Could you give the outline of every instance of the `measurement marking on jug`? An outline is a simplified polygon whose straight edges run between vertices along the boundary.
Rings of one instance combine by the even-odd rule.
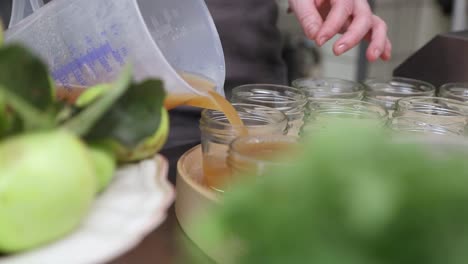
[[[115,77],[114,75],[118,73],[118,68],[124,66],[129,53],[128,49],[123,42],[120,47],[115,47],[113,41],[122,34],[122,25],[117,24],[113,24],[104,28],[95,35],[87,35],[82,38],[84,46],[74,42],[65,44],[66,50],[69,53],[64,56],[60,55],[53,59],[53,66],[52,74],[54,79],[66,88],[71,88],[69,84],[78,84],[84,86],[88,86],[100,82],[107,81]]]
[[[107,41],[96,47],[92,47],[93,42],[91,38],[86,38],[85,41],[89,46],[85,54],[79,53],[77,51],[73,46],[69,46],[69,51],[73,59],[67,63],[61,65],[52,72],[53,78],[61,83],[65,88],[69,83],[69,79],[72,75],[79,84],[84,86],[89,85],[83,76],[85,68],[88,68],[95,78],[97,77],[97,66],[101,66],[107,73],[113,72],[113,68],[109,60],[112,57],[122,67],[125,63],[125,57],[129,54],[125,47],[118,50],[112,48],[111,44]]]

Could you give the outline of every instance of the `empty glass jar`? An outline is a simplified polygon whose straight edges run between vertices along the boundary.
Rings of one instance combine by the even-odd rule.
[[[441,86],[439,90],[439,96],[442,97],[456,100],[464,102],[468,102],[468,83],[449,83]]]
[[[395,77],[387,81],[372,79],[365,81],[365,101],[371,102],[379,104],[386,108],[391,118],[396,106],[396,102],[400,99],[407,97],[424,96],[435,96],[435,87],[427,82],[406,78]]]
[[[453,136],[457,135],[460,136],[465,134],[467,122],[467,106],[461,102],[451,99],[435,97],[410,97],[398,101],[396,110],[394,113],[394,118],[390,124],[390,126],[393,130],[403,132],[415,132],[428,134],[447,135]]]
[[[306,95],[311,100],[319,98],[335,98],[352,99],[361,100],[364,95],[364,89],[363,85],[357,82],[335,78],[324,78],[320,79],[306,78],[302,78],[296,80],[292,82],[293,87],[301,89]]]
[[[232,142],[229,149],[228,164],[232,171],[233,175],[263,176],[267,171],[279,166],[286,165],[288,159],[292,158],[291,156],[294,152],[298,142],[296,137],[271,135],[269,136],[254,136],[240,137]],[[285,158],[287,155],[289,158]]]
[[[231,174],[226,162],[229,146],[234,139],[242,135],[242,127],[233,127],[222,112],[213,110],[204,110],[200,121],[201,139],[203,158],[204,184],[214,190],[221,192],[224,190],[224,185]],[[249,104],[235,103],[233,105],[243,122],[248,135],[285,135],[287,132],[288,119],[281,111],[267,107]]]
[[[359,120],[373,126],[381,127],[385,126],[388,120],[388,112],[380,105],[368,102],[348,99],[321,99],[309,102],[308,107],[308,114],[305,120],[305,124],[301,131],[301,136],[305,135],[318,129],[325,129],[330,122],[339,122],[343,120]]]
[[[232,90],[231,102],[236,103],[245,103],[266,106],[282,111],[287,116],[289,125],[288,128],[288,135],[297,136],[303,123],[305,108],[307,103],[307,99],[304,93],[298,89],[286,86],[266,84],[250,84],[237,87]]]

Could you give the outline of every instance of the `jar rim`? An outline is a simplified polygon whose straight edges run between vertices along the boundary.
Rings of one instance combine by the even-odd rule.
[[[293,81],[292,84],[293,87],[303,90],[306,95],[310,95],[311,94],[320,96],[312,96],[319,98],[338,94],[344,96],[357,97],[359,94],[361,97],[364,92],[364,85],[358,82],[352,81],[350,80],[332,77],[317,78],[307,77],[299,78]],[[335,84],[336,87],[324,86],[322,85],[325,83]],[[333,92],[335,88],[335,90],[341,90],[338,92]],[[342,85],[340,87],[336,85]]]
[[[417,128],[418,127],[413,127],[405,129],[398,129],[391,126],[392,130],[396,132],[403,132],[412,133],[425,134],[429,133],[434,135],[445,136],[460,136],[460,134],[454,132],[446,129],[439,129],[437,128],[429,129],[425,127]]]
[[[451,83],[447,83],[442,85],[439,89],[439,95],[442,97],[446,98],[453,99],[464,102],[468,101],[468,82],[453,82]],[[461,90],[462,94],[459,93]]]
[[[257,103],[269,105],[277,105],[280,107],[287,107],[290,105],[294,105],[291,107],[301,108],[305,106],[307,102],[307,97],[305,93],[299,89],[292,87],[283,85],[269,84],[265,84],[262,83],[258,84],[247,84],[235,87],[231,90],[232,96],[231,94],[232,101],[241,100],[241,99],[253,104]],[[254,89],[269,91],[276,90],[279,92],[291,92],[293,96],[288,96],[287,94],[281,95],[275,95],[274,100],[269,100],[268,94],[264,93],[256,93]],[[248,97],[243,95],[239,93],[251,93]],[[277,100],[282,99],[284,100]]]
[[[446,125],[427,123],[416,118],[410,117],[401,116],[393,118],[389,123],[389,126],[393,131],[412,132],[422,133],[427,132],[431,132],[431,134],[442,135],[460,136],[463,134],[463,130],[457,131],[452,129]],[[412,125],[408,124],[401,124],[402,119],[404,121],[411,122]]]
[[[375,97],[371,97],[365,96],[363,100],[363,101],[372,103],[380,105],[388,111],[390,110],[394,110],[396,108],[396,104],[399,99],[395,100],[386,100]]]
[[[251,115],[252,118],[257,118],[265,123],[261,125],[245,125],[245,127],[255,128],[256,127],[263,127],[267,125],[280,125],[284,123],[285,128],[287,125],[287,116],[282,112],[276,109],[269,107],[256,105],[252,104],[238,103],[232,103],[233,106],[239,114],[238,108],[245,110],[249,110],[245,112]],[[234,128],[232,129],[241,128],[241,126],[232,126],[227,119],[226,115],[222,112],[217,110],[209,109],[204,109],[201,114],[200,124],[211,127]],[[260,115],[261,112],[264,115]]]
[[[410,78],[402,77],[393,77],[393,78],[385,80],[370,78],[364,81],[365,90],[366,96],[371,96],[375,97],[376,93],[380,92],[388,95],[392,95],[396,97],[401,97],[410,95],[419,96],[430,95],[436,92],[435,86],[425,81]]]
[[[318,113],[322,113],[327,112],[327,110],[336,109],[340,107],[353,107],[354,110],[358,110],[364,112],[373,113],[377,113],[380,119],[384,119],[388,118],[389,113],[384,107],[379,104],[373,102],[369,102],[360,100],[350,99],[334,98],[336,99],[328,98],[324,99],[316,99],[308,103],[307,109],[311,112],[318,112],[311,107],[315,103],[325,103],[325,106],[331,106],[323,109],[325,110]],[[355,106],[360,106],[359,108]]]
[[[453,116],[466,116],[468,113],[468,105],[464,104],[460,101],[448,98],[438,97],[430,97],[422,96],[424,97],[417,96],[419,97],[408,97],[401,99],[397,101],[397,112],[408,111],[412,111],[417,112],[423,114],[428,114],[419,110],[425,109],[430,110],[434,109],[434,105],[436,107],[435,110],[443,112]],[[443,102],[443,105],[440,103]],[[413,107],[417,107],[416,109]]]

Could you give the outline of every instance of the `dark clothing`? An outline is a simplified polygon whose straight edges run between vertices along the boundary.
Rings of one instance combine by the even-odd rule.
[[[240,84],[253,83],[268,83],[287,84],[287,79],[286,66],[281,56],[282,52],[281,35],[276,25],[278,17],[278,9],[276,1],[270,0],[205,0],[214,20],[219,33],[225,55],[226,67],[226,83],[225,87],[226,95],[230,96],[230,89]]]
[[[220,36],[225,56],[226,66],[226,79],[225,86],[226,98],[229,98],[231,89],[239,85],[251,83],[287,84],[287,73],[286,66],[282,58],[282,43],[280,33],[276,25],[278,17],[278,8],[276,2],[272,0],[205,0],[211,13]],[[200,133],[198,124],[200,117],[200,111],[186,111],[180,109],[171,111],[171,127],[170,136],[165,149],[178,147],[182,145],[192,145],[200,141]]]
[[[0,18],[2,21],[5,29],[7,27],[10,20],[12,4],[11,0],[0,0]]]

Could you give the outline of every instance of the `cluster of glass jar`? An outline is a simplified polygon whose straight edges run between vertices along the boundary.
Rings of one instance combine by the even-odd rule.
[[[226,184],[233,173],[241,173],[249,169],[254,170],[257,175],[277,163],[271,161],[270,157],[265,157],[265,151],[275,151],[270,146],[289,145],[296,141],[299,131],[303,124],[306,106],[308,101],[304,93],[299,89],[287,86],[263,84],[245,85],[234,88],[230,100],[244,124],[244,129],[233,127],[222,112],[211,110],[203,110],[200,123],[203,160],[203,166],[205,177],[205,184],[215,191],[223,192],[226,188]],[[247,135],[242,135],[242,130],[246,130]],[[253,150],[262,148],[262,153]]]
[[[319,130],[326,129],[330,121],[355,119],[364,121],[373,126],[386,127],[399,133],[419,133],[452,136],[463,136],[466,132],[468,105],[468,84],[455,83],[442,86],[437,97],[435,87],[427,82],[404,78],[393,78],[385,81],[370,79],[362,83],[333,78],[314,79],[306,78],[296,80],[292,83],[292,87],[266,84],[246,85],[234,88],[230,99],[245,125],[248,136],[238,134],[240,130],[230,125],[226,117],[220,112],[212,110],[204,110],[200,124],[202,134],[202,147],[204,158],[205,175],[231,175],[232,171],[241,172],[249,168],[255,170],[257,174],[261,174],[265,167],[275,165],[254,155],[252,151],[244,151],[246,145],[262,147],[267,143],[286,143],[291,144],[301,137]],[[208,185],[217,190],[217,182],[209,182]]]
[[[305,79],[294,81],[292,85],[305,91],[309,100],[304,125],[301,131],[302,135],[326,127],[327,121],[334,119],[357,119],[369,121],[377,126],[387,126],[395,132],[404,133],[416,133],[451,136],[462,136],[466,134],[468,107],[468,84],[462,83],[452,83],[441,86],[437,95],[435,87],[427,82],[412,79],[396,77],[388,80],[369,79],[361,83],[330,78],[317,80]]]
[[[301,129],[300,135],[303,136],[318,130],[322,130],[327,128],[329,123],[349,119],[356,119],[364,121],[369,121],[371,125],[382,126],[386,124],[388,117],[387,111],[379,105],[374,103],[364,101],[365,93],[364,85],[356,82],[334,78],[315,79],[306,78],[295,80],[291,85],[303,91],[307,95],[308,99],[306,114],[304,120],[304,124]]]

